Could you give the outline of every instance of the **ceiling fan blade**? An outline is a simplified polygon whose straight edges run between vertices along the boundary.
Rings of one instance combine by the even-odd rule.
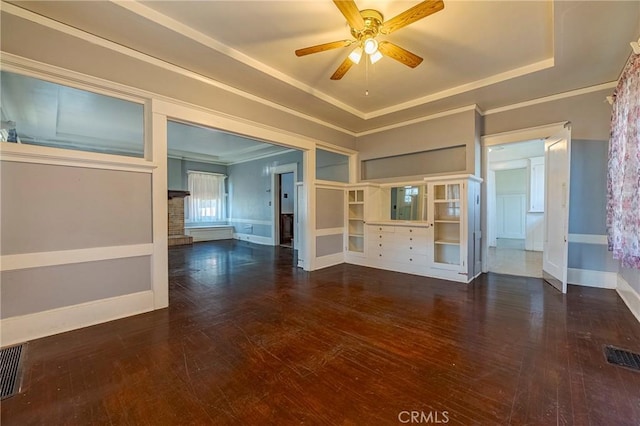
[[[353,62],[347,57],[341,64],[331,77],[331,80],[340,80],[352,66]]]
[[[343,40],[341,41],[337,41],[313,46],[301,49],[296,50],[295,53],[298,57],[321,52],[337,48],[345,47],[351,45],[355,40]]]
[[[365,25],[364,21],[357,6],[353,0],[334,0],[334,3],[345,17],[349,25],[356,30],[360,30],[364,29]]]
[[[385,34],[389,34],[412,23],[424,18],[443,9],[445,3],[441,0],[427,0],[405,11],[383,23],[382,32]]]
[[[412,68],[417,67],[424,59],[392,43],[387,41],[382,41],[384,42],[379,43],[378,50],[384,55],[391,58],[396,60]]]

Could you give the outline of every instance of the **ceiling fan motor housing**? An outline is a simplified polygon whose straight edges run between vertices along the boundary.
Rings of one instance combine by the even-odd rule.
[[[364,21],[364,27],[362,30],[358,30],[352,27],[351,32],[352,36],[361,43],[363,41],[369,38],[374,38],[380,33],[380,29],[382,25],[383,21],[383,15],[378,11],[371,9],[360,10],[360,13]]]

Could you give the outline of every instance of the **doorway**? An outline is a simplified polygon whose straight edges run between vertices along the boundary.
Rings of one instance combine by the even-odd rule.
[[[571,132],[569,122],[550,125],[482,137],[484,148],[482,164],[486,183],[483,189],[483,221],[486,237],[483,242],[483,271],[543,278],[562,292],[566,292],[566,285],[568,253],[568,186]],[[565,149],[554,149],[555,144]]]
[[[297,184],[298,164],[284,164],[272,168],[272,197],[273,227],[274,245],[294,249],[298,249],[299,234],[297,212]]]
[[[538,139],[489,147],[487,161],[488,165],[487,188],[488,193],[487,210],[489,248],[488,253],[488,271],[512,275],[542,278],[542,266],[544,207],[538,200],[544,200],[544,140]]]
[[[279,192],[278,196],[279,204],[278,208],[279,210],[279,245],[285,247],[293,248],[294,234],[294,197],[295,185],[293,172],[284,173],[278,174],[279,184],[278,183]]]

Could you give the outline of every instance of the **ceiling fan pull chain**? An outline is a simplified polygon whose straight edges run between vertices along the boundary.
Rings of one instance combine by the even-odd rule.
[[[369,66],[369,61],[366,61],[365,59],[365,74],[366,78],[365,79],[366,83],[365,92],[365,96],[368,96],[369,94],[368,88],[369,78],[368,70]]]

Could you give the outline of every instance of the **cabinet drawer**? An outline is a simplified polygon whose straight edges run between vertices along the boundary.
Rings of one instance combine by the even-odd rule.
[[[415,235],[426,236],[428,233],[428,228],[424,227],[410,227],[398,226],[400,227],[396,227],[396,232],[397,234],[408,235]]]
[[[395,232],[395,228],[394,226],[380,225],[368,225],[370,232],[375,233],[393,233]]]
[[[394,239],[394,234],[392,233],[385,233],[375,232],[369,234],[369,238],[370,242],[392,242]]]
[[[407,248],[399,245],[392,239],[388,238],[385,241],[384,237],[383,239],[370,239],[368,243],[368,249],[373,250],[384,251],[388,253],[395,252],[405,252]]]
[[[405,254],[414,255],[414,254],[419,255],[426,255],[428,250],[426,244],[412,244],[414,245],[409,245],[404,247],[404,251],[403,251]]]
[[[421,266],[428,266],[428,260],[426,254],[414,254],[408,255],[404,254],[402,255],[397,255],[394,260],[401,263],[409,264],[413,264]]]

